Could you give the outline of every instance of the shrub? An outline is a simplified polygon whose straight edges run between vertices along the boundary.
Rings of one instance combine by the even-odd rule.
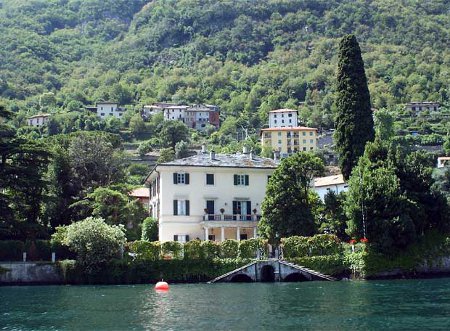
[[[148,218],[145,218],[142,224],[142,235],[141,239],[145,241],[157,241],[158,239],[158,224],[157,220],[151,217],[146,217]]]
[[[161,247],[162,249],[162,253],[164,258],[169,258],[180,259],[182,255],[183,251],[183,247],[181,243],[174,241],[168,241],[163,243]]]
[[[283,256],[286,258],[302,257],[307,256],[317,256],[328,255],[341,254],[343,250],[342,245],[338,238],[334,235],[326,234],[320,234],[310,237],[305,237],[295,236],[281,239],[283,252]]]
[[[136,259],[149,260],[155,261],[160,259],[161,255],[161,244],[156,241],[154,242],[142,241],[129,242],[127,247],[130,252],[136,254]]]
[[[122,226],[109,225],[105,223],[103,219],[89,217],[82,221],[74,223],[68,226],[66,236],[63,241],[71,250],[77,253],[77,260],[87,273],[94,273],[99,271],[103,265],[119,255],[123,246],[126,241],[124,230]]]
[[[184,259],[201,259],[203,256],[203,249],[201,245],[202,242],[199,240],[193,240],[184,244]]]
[[[227,239],[220,244],[221,252],[221,254],[220,254],[222,258],[235,258],[238,256],[239,250],[239,243],[237,240],[231,239]]]
[[[207,240],[208,241],[202,241],[201,244],[202,257],[205,259],[211,259],[218,258],[220,254],[220,245],[215,242]]]
[[[252,238],[247,240],[243,240],[239,242],[239,257],[242,258],[250,258],[248,259],[256,258],[258,250],[265,251],[266,243],[266,241],[261,238]]]
[[[308,239],[307,237],[297,236],[291,236],[293,237],[283,238],[282,237],[281,242],[283,253],[283,257],[285,258],[289,258],[306,256],[309,254]]]

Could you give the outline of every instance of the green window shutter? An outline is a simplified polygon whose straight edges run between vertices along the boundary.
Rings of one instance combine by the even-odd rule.
[[[185,184],[189,184],[189,175],[187,172],[185,175]]]
[[[173,213],[174,215],[178,215],[178,200],[173,200]]]
[[[186,215],[189,216],[190,214],[190,204],[189,200],[185,200],[185,205]]]
[[[177,173],[173,173],[173,183],[176,184],[177,184]]]
[[[238,175],[234,175],[234,185],[238,185]]]
[[[249,175],[245,175],[245,185],[248,186],[249,186]]]
[[[178,235],[174,235],[174,241],[178,241]]]
[[[252,211],[251,213],[251,201],[248,201],[246,202],[247,206],[247,215],[251,215]]]
[[[237,206],[238,207],[237,201],[233,201],[233,214],[237,214],[238,213],[237,208],[238,210]]]
[[[189,235],[186,235],[186,242],[190,241],[189,240]]]

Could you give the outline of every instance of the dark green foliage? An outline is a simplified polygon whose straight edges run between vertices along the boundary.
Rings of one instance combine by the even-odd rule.
[[[336,111],[335,124],[336,129],[335,134],[336,149],[339,155],[340,167],[345,179],[348,179],[359,158],[364,152],[366,142],[374,140],[374,127],[371,108],[370,97],[360,47],[354,35],[348,35],[343,37],[339,45],[339,53],[337,79]]]
[[[319,198],[310,190],[310,183],[313,177],[320,175],[323,171],[323,164],[320,158],[310,153],[303,152],[295,154],[282,160],[280,164],[271,177],[266,192],[266,196],[262,204],[262,219],[258,227],[261,235],[270,240],[279,240],[279,238],[296,235],[302,235],[307,236],[315,234],[317,230],[316,219],[318,216],[316,210]]]
[[[25,250],[25,245],[23,241],[13,240],[0,240],[0,261],[22,261],[22,255]]]
[[[346,241],[350,239],[346,233],[346,224],[347,218],[344,211],[345,192],[341,192],[338,196],[334,191],[330,190],[324,197],[324,207],[322,213],[321,223],[320,228],[320,232],[336,234],[335,235],[339,238],[344,241]]]
[[[388,148],[386,144],[377,140],[373,143],[367,144],[365,153],[359,162],[349,181],[349,187],[345,208],[348,218],[348,232],[353,238],[358,239],[366,236],[375,250],[387,254],[392,254],[414,242],[418,238],[431,229],[437,229],[441,231],[447,231],[449,223],[448,214],[448,206],[442,195],[432,190],[432,180],[431,176],[433,164],[426,154],[419,152],[407,153],[399,149]]]
[[[142,225],[142,235],[141,239],[144,241],[157,241],[158,239],[158,221],[151,217],[148,217],[143,220]]]

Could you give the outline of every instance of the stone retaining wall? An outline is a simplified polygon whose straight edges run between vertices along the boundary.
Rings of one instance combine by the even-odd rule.
[[[46,263],[26,262],[2,262],[0,265],[0,285],[25,284],[62,284],[64,280],[56,264],[50,262]]]

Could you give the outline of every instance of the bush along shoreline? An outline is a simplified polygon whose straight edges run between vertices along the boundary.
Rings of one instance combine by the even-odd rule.
[[[79,259],[86,259],[86,255],[74,257],[74,253],[66,246],[47,241],[40,241],[38,245],[13,241],[2,241],[0,260],[17,260],[21,255],[19,251],[26,248],[34,250],[34,255],[39,261],[39,256],[47,256],[52,248],[58,248],[62,256],[69,259],[56,261],[57,270],[62,276],[64,284],[137,284],[154,283],[162,279],[172,283],[192,283],[205,282],[256,260],[257,255],[260,259],[268,259],[268,242],[259,238],[239,241],[229,239],[221,243],[196,240],[183,244],[176,242],[163,242],[137,241],[125,243],[123,252],[109,259],[96,259],[96,266]],[[430,232],[419,241],[402,252],[389,255],[377,253],[366,240],[343,243],[335,235],[318,235],[310,237],[295,236],[281,239],[281,247],[284,260],[339,278],[364,279],[420,278],[446,276],[450,275],[450,238],[437,232]]]

